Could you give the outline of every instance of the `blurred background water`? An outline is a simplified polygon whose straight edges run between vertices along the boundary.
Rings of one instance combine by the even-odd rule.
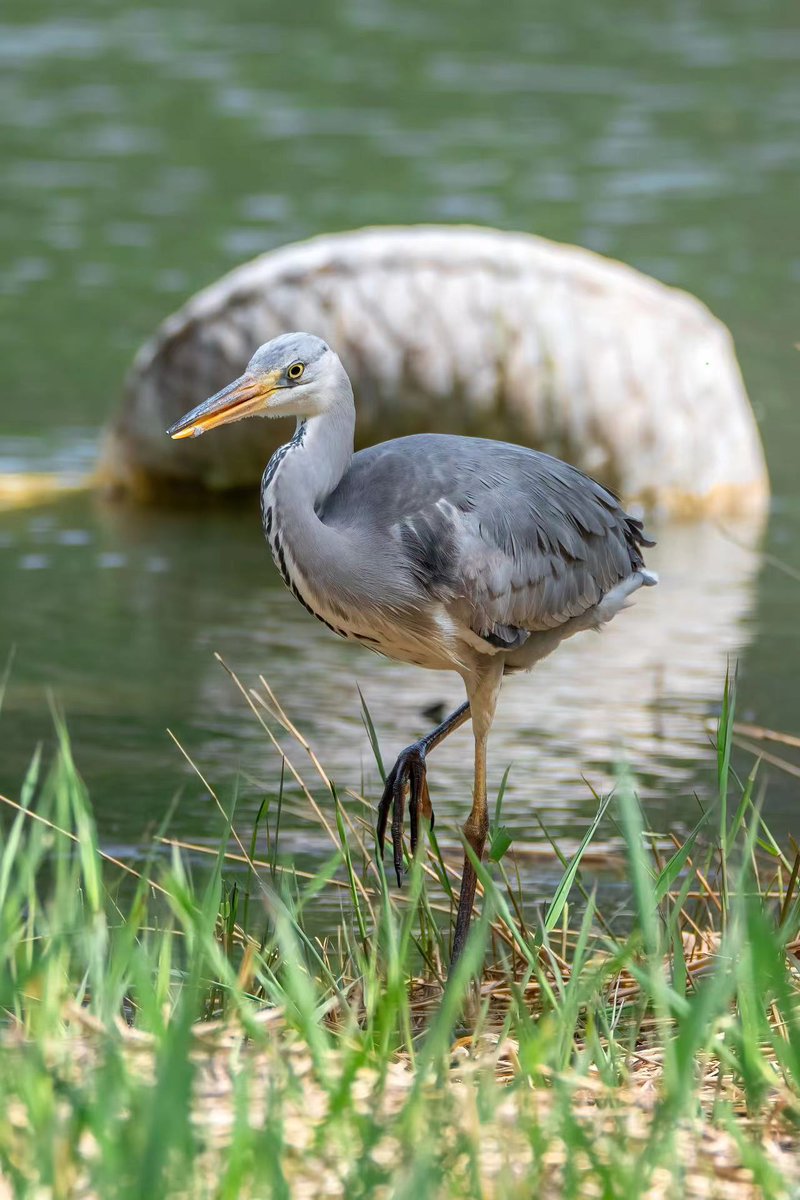
[[[800,25],[794,0],[676,0],[661,11],[612,0],[570,7],[513,0],[490,10],[483,0],[344,0],[340,3],[180,0],[138,7],[112,0],[6,0],[0,35],[0,471],[52,470],[78,479],[92,464],[98,428],[119,399],[124,373],[139,342],[188,295],[254,253],[319,232],[383,223],[475,221],[581,243],[697,293],[731,326],[766,445],[776,495],[762,558],[748,529],[663,528],[653,562],[664,582],[602,636],[575,639],[531,677],[512,681],[502,703],[490,759],[493,786],[511,761],[506,817],[522,850],[542,839],[532,809],[560,836],[579,836],[622,754],[637,771],[653,822],[662,828],[693,823],[711,777],[708,733],[728,659],[741,659],[742,717],[779,728],[800,731],[798,581],[773,561],[800,572],[797,390],[800,264]],[[133,511],[86,495],[0,516],[0,656],[16,652],[0,728],[0,788],[14,795],[36,741],[53,742],[47,692],[63,707],[106,845],[130,854],[180,791],[172,832],[196,841],[214,840],[220,820],[165,731],[171,727],[226,798],[238,787],[243,826],[279,778],[278,758],[212,654],[218,650],[250,686],[263,671],[341,786],[376,792],[377,776],[359,715],[358,681],[372,710],[387,758],[428,725],[427,708],[460,700],[458,680],[414,671],[337,643],[282,590],[262,540],[257,500],[236,510]],[[466,731],[436,752],[430,778],[441,827],[466,811],[472,770]],[[784,832],[796,822],[797,779],[773,770],[767,798],[769,818]],[[327,848],[291,818],[286,843],[314,858]]]

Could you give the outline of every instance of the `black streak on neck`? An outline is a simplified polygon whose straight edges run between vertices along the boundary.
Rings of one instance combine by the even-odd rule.
[[[292,439],[277,450],[270,459],[262,477],[261,496],[262,519],[266,536],[271,548],[274,560],[286,585],[307,611],[323,623],[328,629],[342,637],[347,637],[346,632],[333,626],[310,606],[289,574],[283,548],[278,530],[273,530],[273,507],[267,504],[268,490],[281,464],[288,453],[302,445],[306,434],[306,422],[300,422]]]
[[[272,522],[272,511],[267,506],[267,492],[281,464],[288,453],[293,450],[302,446],[306,433],[306,421],[301,421],[289,442],[281,446],[271,457],[262,477],[260,498],[261,502],[262,520],[268,540],[270,535]]]
[[[291,440],[280,447],[271,457],[262,477],[262,495],[269,486],[283,460],[290,451],[302,445],[306,434],[306,422],[301,420]]]

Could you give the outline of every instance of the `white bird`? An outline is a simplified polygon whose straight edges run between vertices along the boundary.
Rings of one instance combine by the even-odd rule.
[[[426,779],[426,754],[471,717],[475,751],[473,804],[462,832],[477,861],[481,861],[488,830],[486,751],[503,675],[532,667],[567,637],[610,621],[635,591],[658,580],[645,567],[640,547],[653,545],[611,492],[567,463],[530,449],[486,439],[428,434],[398,438],[354,453],[355,405],[350,381],[337,355],[320,337],[289,332],[259,347],[242,376],[176,422],[167,432],[174,438],[195,437],[218,425],[251,416],[295,416],[295,435],[272,456],[261,481],[261,507],[265,533],[282,579],[305,608],[337,634],[397,660],[432,669],[456,671],[464,681],[468,700],[430,733],[402,751],[388,776],[378,812],[377,838],[382,853],[389,811],[397,882],[403,873],[402,839],[406,792],[409,799],[411,851],[417,850],[420,811],[433,821]],[[478,880],[472,858],[465,855],[451,961],[464,950]]]

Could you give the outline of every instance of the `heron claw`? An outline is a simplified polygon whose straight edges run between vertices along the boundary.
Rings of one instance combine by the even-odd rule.
[[[403,749],[386,779],[384,790],[378,807],[377,836],[379,854],[383,859],[387,824],[390,811],[392,815],[391,832],[393,851],[393,860],[398,886],[402,886],[402,879],[404,871],[402,840],[405,809],[406,789],[408,793],[410,828],[410,842],[412,857],[416,852],[419,834],[419,816],[421,807],[423,815],[428,816],[432,829],[434,821],[427,783],[426,766],[426,751],[424,743],[417,742]]]

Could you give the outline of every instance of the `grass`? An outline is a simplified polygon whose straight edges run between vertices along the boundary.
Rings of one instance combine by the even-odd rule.
[[[735,685],[727,680],[717,741],[716,799],[686,840],[665,853],[664,840],[650,835],[628,772],[598,807],[618,827],[627,858],[631,906],[623,923],[599,911],[580,868],[600,819],[571,858],[543,918],[532,923],[523,908],[498,800],[493,825],[494,859],[480,866],[483,909],[458,970],[444,983],[457,874],[435,841],[412,865],[401,895],[389,887],[373,853],[372,810],[361,798],[341,796],[265,682],[243,694],[282,761],[281,786],[246,835],[225,815],[227,835],[205,870],[190,869],[197,856],[160,833],[139,873],[103,854],[63,724],[57,720],[59,749],[47,771],[37,752],[12,809],[0,852],[0,1198],[319,1197],[604,1197],[799,1196],[800,1032],[798,855],[784,856],[763,822],[755,796],[756,769],[741,782],[732,769]],[[281,864],[278,842],[289,781],[330,841],[330,859],[308,877]],[[317,938],[312,919],[321,891],[335,890],[342,913],[335,933]]]

